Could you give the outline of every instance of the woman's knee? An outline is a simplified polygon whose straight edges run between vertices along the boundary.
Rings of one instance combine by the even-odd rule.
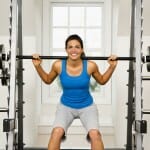
[[[101,140],[101,132],[100,134],[99,130],[95,129],[91,129],[88,133],[88,136],[89,140]]]
[[[55,127],[55,129],[54,127],[51,134],[51,138],[62,138],[65,134],[65,132],[63,128],[59,127]]]

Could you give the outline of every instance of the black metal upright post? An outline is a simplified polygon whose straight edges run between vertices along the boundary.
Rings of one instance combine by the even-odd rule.
[[[128,107],[127,114],[128,112],[127,117],[127,139],[126,150],[132,150],[133,145],[132,136],[132,126],[134,118],[133,106],[134,100],[133,94],[134,84],[134,66],[133,61],[130,61],[129,64],[129,69],[128,86],[128,104],[127,102]],[[131,23],[130,40],[130,57],[134,57],[134,48],[135,50],[134,41],[134,36],[135,20],[135,0],[132,0],[131,9]]]
[[[17,63],[18,63],[17,74],[18,91],[18,150],[23,150],[24,145],[23,140],[23,62],[22,60],[18,60]],[[22,50],[23,52],[22,47],[22,0],[17,0],[18,4],[18,54],[21,55],[22,55]]]

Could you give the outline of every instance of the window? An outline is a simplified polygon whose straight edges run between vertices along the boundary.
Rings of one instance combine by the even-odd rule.
[[[78,3],[72,2],[64,2],[66,1],[60,3],[55,1],[51,2],[50,1],[44,5],[43,8],[43,55],[58,55],[62,56],[66,55],[65,48],[65,41],[69,34],[79,34],[83,40],[84,44],[84,51],[87,56],[102,56],[109,55],[111,51],[111,16],[110,18],[111,11],[110,7],[104,3],[104,1],[99,2],[95,2],[91,1],[90,3],[76,2]],[[111,104],[111,82],[104,86],[98,85],[94,79],[91,79],[91,83],[90,88],[92,94],[97,104]],[[42,84],[42,103],[58,103],[59,99],[61,95],[62,91],[59,80],[57,77],[53,84],[49,85]],[[95,62],[100,66],[100,71],[102,72],[105,70],[107,62],[102,61]],[[45,68],[49,69],[53,61],[44,62]],[[46,7],[49,9],[45,10],[45,8]]]
[[[64,47],[65,40],[69,34],[76,34],[80,35],[84,42],[84,46],[87,52],[92,50],[93,51],[97,49],[102,49],[102,41],[103,21],[102,22],[103,9],[102,4],[82,4],[68,4],[61,3],[63,4],[52,3],[51,8],[51,14],[52,14],[50,19],[52,20],[51,25],[51,41],[52,39],[51,47],[54,52],[58,51],[62,51]]]

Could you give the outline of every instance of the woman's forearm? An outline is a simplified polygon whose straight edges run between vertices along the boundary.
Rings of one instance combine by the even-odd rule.
[[[106,72],[103,74],[103,82],[105,85],[106,81],[107,83],[108,81],[111,77],[116,67],[117,66],[110,65]]]

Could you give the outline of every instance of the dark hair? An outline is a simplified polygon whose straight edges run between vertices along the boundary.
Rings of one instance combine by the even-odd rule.
[[[65,47],[67,50],[67,45],[69,41],[74,40],[76,40],[80,43],[82,50],[84,46],[83,45],[83,41],[80,36],[76,34],[74,34],[70,35],[66,40],[65,43]],[[85,55],[84,51],[81,55],[81,57],[84,57]]]

